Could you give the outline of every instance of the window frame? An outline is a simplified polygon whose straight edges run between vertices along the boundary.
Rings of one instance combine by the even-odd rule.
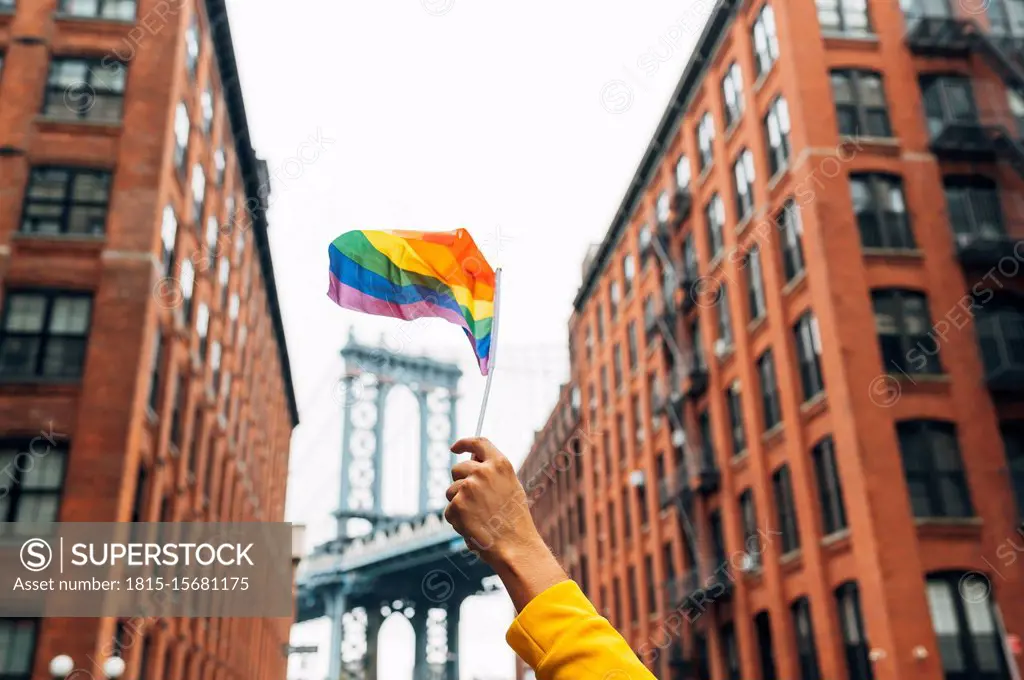
[[[756,68],[756,77],[759,81],[772,70],[780,55],[779,41],[772,3],[765,3],[759,11],[751,27],[752,43]]]
[[[709,111],[705,111],[699,120],[697,126],[696,131],[698,155],[698,170],[701,175],[707,172],[714,162],[714,148],[715,134],[714,115]]]
[[[869,654],[870,646],[867,641],[857,582],[851,580],[841,584],[833,591],[845,655],[848,680],[874,680],[872,661]]]
[[[821,671],[814,636],[813,617],[808,596],[802,596],[791,602],[790,611],[800,680],[821,680]]]
[[[926,574],[926,595],[932,627],[939,650],[939,660],[946,680],[1003,680],[1009,676],[1005,651],[1000,640],[1001,635],[993,606],[994,598],[988,593],[981,598],[961,596],[965,583],[972,583],[966,577],[973,573],[978,577],[976,572],[939,571]],[[942,653],[943,648],[939,631],[935,630],[935,615],[936,603],[932,599],[933,586],[944,586],[948,595],[948,602],[952,607],[957,630],[950,635],[955,636],[958,654],[964,665],[964,671],[946,669],[947,662]],[[993,627],[992,635],[995,639],[992,649],[999,666],[997,670],[989,672],[980,671],[977,664],[977,651],[980,641],[971,627],[973,617],[967,612],[970,606],[983,607]]]
[[[812,448],[811,456],[815,472],[815,480],[818,492],[819,510],[821,516],[823,535],[828,536],[848,529],[848,525],[840,475],[836,458],[834,441],[831,434],[820,439]]]
[[[127,89],[127,63],[105,57],[101,58],[68,55],[51,57],[48,67],[41,112],[44,117],[54,120],[74,122],[83,121],[103,125],[118,126],[123,123],[125,98]],[[71,84],[54,82],[59,65],[77,63],[85,66],[85,78]],[[119,102],[116,118],[110,119],[101,118],[96,112],[105,108],[95,106],[100,97]],[[104,81],[97,73],[112,72],[119,74],[121,85],[120,90]]]
[[[780,533],[780,555],[785,555],[801,550],[801,542],[799,532],[799,524],[793,491],[792,478],[788,463],[784,463],[773,471],[771,476],[772,490],[776,508],[776,519],[779,525]]]
[[[51,237],[59,237],[64,236],[105,238],[109,215],[114,175],[109,169],[75,166],[40,165],[31,167],[24,197],[21,218],[19,225],[19,233]],[[55,233],[26,229],[29,218],[29,207],[35,205],[51,206],[58,205],[63,208],[59,220],[59,231]],[[97,232],[70,232],[71,211],[76,208],[102,208],[104,212],[102,229]],[[37,176],[49,172],[62,172],[67,174],[63,184],[63,197],[59,200],[32,198],[32,191],[36,181],[43,181]],[[106,182],[106,197],[104,201],[84,201],[75,199],[75,188],[79,177],[89,177]]]
[[[804,272],[806,265],[802,242],[803,228],[799,208],[793,199],[787,199],[782,208],[776,217],[776,223],[779,229],[780,235],[779,243],[785,281],[788,285]]]
[[[9,672],[0,668],[0,677],[4,680],[32,680],[35,663],[35,658],[39,650],[40,624],[41,619],[36,618],[21,617],[17,618],[6,618],[0,619],[0,635],[6,634],[12,636],[19,625],[23,626],[27,624],[31,629],[31,643],[28,654],[27,663],[27,672],[21,673]],[[10,627],[9,632],[2,629]]]
[[[0,485],[0,489],[4,492],[0,499],[6,502],[6,515],[0,515],[0,521],[6,524],[59,522],[68,479],[67,474],[70,455],[70,443],[67,439],[51,444],[47,439],[46,452],[37,455],[32,447],[39,438],[23,437],[0,437],[0,452],[15,452],[14,462],[21,455],[28,455],[41,458],[55,455],[61,458],[62,464],[59,482],[55,486],[41,487],[31,487],[25,484],[25,475],[35,469],[34,465],[23,470],[16,462],[4,470],[10,481],[10,485],[5,489]],[[43,520],[31,519],[19,521],[17,517],[20,503],[24,497],[49,497],[54,499],[54,516],[52,520]],[[10,535],[0,531],[0,536]],[[5,677],[0,672],[0,679]]]
[[[744,269],[747,275],[749,323],[754,323],[766,317],[767,313],[766,293],[764,284],[763,265],[760,255],[760,247],[755,243],[748,251],[745,258]]]
[[[816,0],[816,12],[822,34],[842,35],[847,36],[866,36],[873,35],[873,26],[867,0]],[[850,26],[850,17],[854,15],[854,11],[863,16],[863,26]],[[822,11],[834,12],[837,21],[833,23],[826,24],[822,17]],[[863,8],[850,6],[862,2]],[[827,3],[832,6],[823,7]]]
[[[58,14],[67,17],[94,19],[119,22],[133,22],[137,18],[138,10],[138,0],[94,0],[97,4],[97,10],[93,14],[73,12],[69,7],[74,0],[61,0],[58,7]],[[109,5],[118,6],[122,4],[131,5],[133,10],[131,16],[126,17],[118,16],[104,16],[104,9]]]
[[[0,312],[0,350],[4,342],[13,336],[37,338],[39,344],[33,370],[29,373],[0,376],[0,383],[15,383],[28,381],[79,382],[84,374],[94,313],[94,295],[91,291],[70,290],[50,288],[10,288],[5,291],[3,298],[3,306]],[[47,375],[43,371],[48,345],[55,337],[65,339],[80,339],[82,343],[82,360],[76,375]],[[45,307],[40,331],[31,333],[25,332],[12,332],[7,329],[7,325],[11,311],[11,297],[20,295],[45,297]],[[88,299],[89,305],[85,332],[81,334],[60,333],[55,334],[49,330],[56,301],[61,298]]]
[[[793,327],[794,343],[803,399],[805,403],[817,397],[825,392],[825,387],[821,362],[822,353],[819,327],[816,316],[812,310],[806,310],[797,320]]]
[[[972,500],[957,429],[954,423],[929,419],[908,419],[896,422],[897,441],[909,500],[911,504],[912,516],[919,519],[928,518],[971,518],[975,516],[975,506]],[[952,446],[945,452],[953,455],[947,462],[954,464],[951,469],[941,470],[938,459],[942,454],[941,438],[945,438]],[[948,507],[950,499],[944,497],[943,490],[956,492],[963,514],[952,513]],[[919,514],[915,501],[915,493],[917,500],[927,503],[926,514]]]
[[[787,100],[781,95],[777,95],[771,102],[763,119],[763,125],[767,155],[769,164],[769,173],[772,178],[784,171],[788,166],[792,150],[790,135],[792,128],[792,122],[789,112]]]
[[[764,422],[764,431],[769,431],[782,423],[781,400],[778,387],[778,378],[774,363],[773,350],[769,348],[758,357],[756,365],[762,404],[762,415]]]
[[[724,234],[726,218],[724,204],[719,193],[715,192],[711,197],[705,207],[704,211],[710,255],[709,261],[713,261],[720,257],[724,251]]]
[[[720,84],[722,98],[723,118],[726,130],[730,129],[741,120],[744,112],[745,104],[744,98],[742,70],[738,62],[732,61],[726,69]]]
[[[931,338],[930,332],[933,327],[931,317],[928,298],[924,293],[914,290],[898,288],[877,288],[871,290],[872,308],[876,323],[876,332],[884,370],[890,374],[894,372],[905,374],[942,375],[943,371],[938,343]],[[907,311],[907,303],[912,300],[918,302],[923,310],[923,317],[917,320],[919,325],[923,323],[926,330],[923,334],[911,334],[907,329],[914,324],[913,314]],[[895,331],[883,333],[878,327],[880,317],[891,321]],[[924,363],[923,367],[917,368],[910,365],[910,354],[916,351],[920,355]],[[921,349],[924,342],[930,342],[934,347],[934,353],[929,353]],[[896,350],[900,351],[897,356],[886,356]]]
[[[862,248],[866,250],[917,250],[917,244],[914,234],[902,181],[899,175],[881,172],[859,172],[850,174],[849,178],[855,218],[857,220]],[[858,211],[855,188],[859,183],[866,187],[865,193],[869,200],[869,205]],[[870,225],[865,225],[865,219],[874,218],[878,236],[878,243],[868,243],[868,237],[873,235],[868,232]],[[889,207],[896,197],[898,192],[899,210]]]
[[[836,111],[838,134],[853,137],[890,138],[894,136],[888,110],[888,100],[885,94],[885,81],[883,73],[866,68],[836,68],[829,71],[833,100]],[[878,89],[882,96],[882,104],[867,104],[864,83],[875,79],[878,84]],[[836,87],[836,79],[844,79],[852,98],[848,101],[840,101]],[[846,113],[858,128],[853,130],[845,130],[843,124],[844,118],[840,113]],[[882,123],[881,130],[874,130],[871,122],[874,116]]]
[[[748,148],[743,148],[737,155],[732,167],[733,188],[737,213],[737,221],[742,222],[748,219],[753,213],[756,201],[754,191],[754,185],[756,177],[756,173],[753,154]]]

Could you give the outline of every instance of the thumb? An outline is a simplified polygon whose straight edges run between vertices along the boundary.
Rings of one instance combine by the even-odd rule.
[[[473,460],[481,463],[504,457],[493,444],[485,438],[479,438],[475,437],[461,439],[454,443],[450,450],[455,454],[470,453]]]

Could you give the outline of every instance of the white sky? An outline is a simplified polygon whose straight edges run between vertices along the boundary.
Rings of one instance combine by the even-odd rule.
[[[366,342],[385,336],[388,346],[460,361],[464,371],[458,436],[472,435],[483,384],[462,331],[442,321],[408,324],[341,311],[327,299],[327,244],[342,232],[358,228],[470,229],[488,257],[505,267],[501,333],[490,418],[484,432],[516,463],[521,461],[568,373],[567,324],[587,245],[602,239],[707,16],[690,0],[488,3],[448,0],[361,2],[322,0],[228,0],[254,146],[277,176],[270,216],[272,249],[302,421],[293,438],[287,519],[309,525],[311,545],[329,536],[340,476],[340,407],[331,394],[342,364],[337,354],[352,323]],[[503,593],[469,601],[463,611],[462,678],[512,678],[514,660],[503,639],[513,612]],[[410,633],[393,624],[380,641],[387,660],[382,679],[402,680],[411,664]],[[326,626],[318,622],[296,626],[292,642],[327,647]],[[320,680],[327,674],[325,653],[291,668],[295,680]],[[308,140],[325,140],[318,155],[307,145],[304,164],[287,163]]]

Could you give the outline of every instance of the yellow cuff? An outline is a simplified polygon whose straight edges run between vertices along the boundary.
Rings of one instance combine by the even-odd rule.
[[[577,618],[583,609],[587,614],[597,615],[596,610],[574,581],[567,580],[550,587],[532,599],[523,609],[512,623],[506,634],[506,641],[515,652],[532,668],[537,669],[549,651],[549,646],[554,642],[551,629],[558,630],[558,624],[567,614],[570,619]]]

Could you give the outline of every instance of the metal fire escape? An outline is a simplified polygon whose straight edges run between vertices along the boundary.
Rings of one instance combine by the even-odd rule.
[[[713,552],[720,557],[721,546],[704,545],[714,538],[704,540],[704,524],[708,519],[703,507],[703,500],[718,490],[720,478],[710,441],[705,441],[693,425],[692,404],[709,388],[706,355],[700,343],[696,320],[689,320],[696,305],[694,291],[699,279],[694,261],[677,262],[669,253],[670,234],[688,217],[692,207],[692,199],[688,189],[679,188],[673,197],[671,214],[658,223],[655,231],[641,241],[642,258],[654,257],[660,265],[663,277],[662,305],[659,311],[652,303],[645,311],[645,324],[649,340],[660,336],[669,379],[667,390],[662,386],[655,398],[655,414],[664,414],[669,425],[676,464],[672,476],[657,480],[661,507],[675,506],[684,542],[685,563],[675,578],[665,584],[666,609],[687,613],[708,608],[731,595],[731,580],[707,553]],[[702,666],[696,642],[685,648],[681,637],[671,652],[670,663],[677,674],[697,672]]]

